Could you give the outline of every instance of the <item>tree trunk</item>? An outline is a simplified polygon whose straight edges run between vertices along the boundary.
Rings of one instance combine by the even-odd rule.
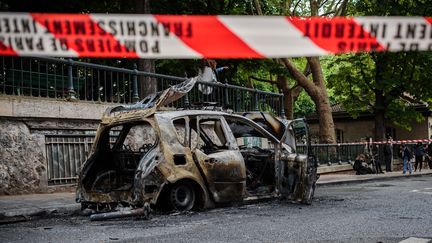
[[[289,87],[288,79],[284,76],[278,76],[277,79],[278,86],[284,95],[284,107],[285,115],[288,120],[290,120],[294,119],[294,104],[303,88],[297,85],[296,84],[293,88]]]
[[[157,80],[154,78],[139,76],[138,81],[140,85],[139,89],[139,93],[140,99],[142,99],[147,96],[153,93],[157,92]],[[138,62],[138,70],[153,73],[155,73],[155,65],[154,60],[150,59],[140,59]],[[135,0],[136,12],[140,14],[149,14],[150,12],[150,0]]]
[[[319,89],[318,94],[311,95],[311,97],[314,101],[319,118],[319,124],[320,128],[319,131],[319,137],[320,143],[332,144],[336,143],[334,122],[332,115],[331,108],[327,94],[327,90]]]
[[[386,109],[385,102],[385,98],[382,90],[376,90],[375,93],[375,105],[374,103],[375,109],[375,131],[374,137],[375,141],[384,141],[385,139],[385,113]]]

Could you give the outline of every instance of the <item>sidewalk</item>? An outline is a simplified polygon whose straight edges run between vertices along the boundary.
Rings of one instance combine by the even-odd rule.
[[[54,214],[59,215],[71,215],[79,212],[81,204],[75,203],[75,193],[67,192],[61,192],[63,193],[39,194],[35,194],[11,196],[0,196],[0,224],[24,221],[39,217],[46,216]],[[335,174],[327,174],[321,175],[317,183],[320,186],[340,184],[351,183],[358,183],[368,181],[372,181],[385,180],[404,177],[401,171],[375,175]],[[426,169],[421,172],[413,173],[410,177],[427,176],[432,176],[432,170]]]
[[[373,181],[386,180],[390,179],[406,177],[431,176],[432,174],[432,169],[422,169],[422,172],[414,172],[410,176],[406,175],[404,176],[401,171],[391,172],[387,172],[384,174],[370,174],[366,175],[344,174],[325,174],[321,175],[317,183],[319,185],[330,185],[337,184],[356,183],[369,181]]]

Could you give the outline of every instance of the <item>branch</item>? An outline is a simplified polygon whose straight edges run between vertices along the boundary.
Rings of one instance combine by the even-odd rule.
[[[253,79],[259,81],[268,83],[277,85],[279,83],[275,82],[277,81],[265,79],[253,76],[249,76],[248,79]]]
[[[294,6],[291,16],[292,14],[292,16],[296,15],[296,10],[298,6],[301,1],[302,0],[298,0]]]
[[[325,3],[329,2],[327,1],[329,0],[324,0],[319,6],[319,8],[323,7]],[[333,1],[334,3],[334,0]],[[332,4],[333,4],[333,3],[332,2]]]
[[[320,15],[321,16],[327,16],[336,12],[333,10],[332,10],[328,12]]]
[[[259,0],[254,0],[255,9],[256,9],[258,15],[263,15],[263,14],[260,4]]]
[[[297,82],[297,84],[305,89],[307,93],[312,94],[312,93],[316,93],[318,92],[317,88],[303,73],[299,71],[289,59],[285,58],[281,58],[280,61],[282,62],[289,72]]]
[[[312,75],[313,82],[317,85],[321,86],[321,87],[325,86],[324,81],[324,79],[320,62],[319,57],[308,57],[306,58],[310,66]]]
[[[293,86],[291,90],[292,92],[292,96],[294,101],[296,101],[300,94],[303,89],[300,85],[299,87],[297,84]]]

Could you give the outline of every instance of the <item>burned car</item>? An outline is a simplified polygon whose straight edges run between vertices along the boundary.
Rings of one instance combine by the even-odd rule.
[[[188,80],[181,84],[149,97],[135,105],[110,108],[105,112],[97,132],[91,155],[81,168],[77,191],[77,200],[83,207],[98,210],[112,207],[119,204],[139,208],[146,204],[180,211],[212,207],[223,204],[261,198],[280,197],[293,201],[310,204],[314,193],[317,176],[317,165],[308,154],[308,132],[306,123],[302,120],[284,121],[264,112],[252,112],[239,115],[221,111],[199,110],[169,110],[162,107],[178,99],[192,88],[196,81]],[[297,151],[297,143],[304,144],[302,152]]]

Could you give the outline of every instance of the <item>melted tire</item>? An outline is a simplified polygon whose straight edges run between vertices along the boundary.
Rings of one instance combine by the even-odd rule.
[[[196,201],[196,194],[194,189],[193,186],[188,183],[179,183],[173,185],[170,190],[169,197],[170,203],[173,208],[174,209],[178,211],[187,211],[191,210],[194,206]]]

